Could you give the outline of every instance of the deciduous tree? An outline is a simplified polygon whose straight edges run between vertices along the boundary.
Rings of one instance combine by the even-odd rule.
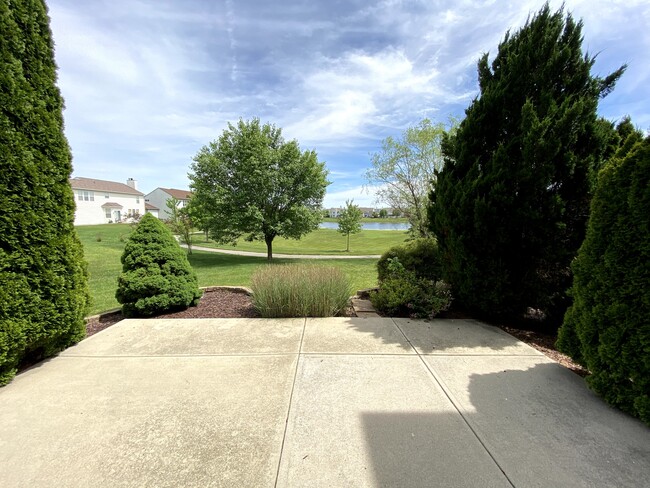
[[[392,207],[394,215],[397,211],[409,219],[412,233],[418,237],[427,237],[429,233],[426,210],[428,194],[435,176],[435,171],[442,168],[441,142],[446,130],[445,125],[441,123],[434,124],[428,119],[424,119],[417,125],[406,129],[399,138],[388,137],[382,141],[382,150],[371,155],[372,166],[365,175],[368,185],[377,187],[377,199]],[[449,130],[453,133],[457,124],[452,119]]]
[[[350,235],[355,234],[360,232],[362,227],[361,221],[362,213],[359,207],[353,204],[353,201],[346,201],[346,205],[340,213],[338,219],[338,232],[346,236],[347,238],[346,252],[349,252]]]
[[[250,121],[241,120],[235,125],[229,123],[219,139],[202,148],[194,159],[189,177],[199,209],[203,212],[202,222],[209,231],[210,236],[218,242],[235,244],[238,238],[244,236],[249,240],[263,240],[267,246],[267,258],[272,260],[272,243],[276,236],[297,239],[316,229],[322,218],[321,208],[328,180],[324,163],[319,162],[315,151],[301,151],[297,141],[284,141],[280,129],[269,123],[262,125],[258,118]]]

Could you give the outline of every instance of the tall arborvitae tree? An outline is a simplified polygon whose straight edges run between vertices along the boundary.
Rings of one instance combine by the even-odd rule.
[[[0,384],[5,384],[12,378],[20,361],[26,357],[35,358],[50,355],[83,338],[85,331],[83,318],[88,306],[87,276],[82,249],[73,225],[74,201],[69,179],[71,172],[71,153],[63,132],[63,100],[57,87],[52,37],[46,6],[42,0],[0,0],[0,165],[0,282]]]
[[[571,284],[569,265],[584,237],[590,193],[588,172],[603,156],[607,142],[596,112],[599,99],[611,91],[625,66],[603,79],[589,74],[595,59],[582,53],[582,24],[560,10],[552,14],[547,4],[514,35],[506,34],[491,65],[486,54],[478,62],[480,94],[469,107],[457,133],[443,141],[445,165],[431,194],[430,220],[443,254],[446,279],[452,283],[457,300],[465,307],[483,316],[520,316],[530,307],[542,310],[558,324],[568,303],[565,291]]]
[[[587,236],[572,266],[574,277],[572,292],[574,302],[567,312],[558,337],[558,348],[588,368],[592,374],[588,379],[591,386],[609,402],[639,417],[650,425],[650,325],[647,318],[650,313],[650,138],[643,140],[640,133],[632,128],[633,132],[618,132],[627,135],[615,157],[599,174],[597,189],[592,202]]]

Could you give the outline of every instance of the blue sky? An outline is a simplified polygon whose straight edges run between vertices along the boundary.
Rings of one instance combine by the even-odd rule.
[[[286,139],[297,139],[303,149],[315,149],[331,173],[325,207],[338,206],[352,197],[358,205],[373,205],[373,191],[363,191],[363,174],[370,163],[369,153],[379,150],[381,141],[426,117],[444,123],[450,115],[460,117],[478,91],[475,62],[484,51],[492,55],[507,29],[515,30],[543,5],[543,1],[399,0],[371,1],[347,0],[258,1],[242,0],[48,0],[59,69],[59,85],[66,102],[66,133],[73,152],[74,176],[123,181],[133,176],[145,194],[157,187],[188,188],[188,168],[199,149],[219,136],[228,122],[256,117],[281,127]],[[593,72],[604,76],[625,62],[630,66],[613,93],[601,102],[599,113],[612,121],[631,114],[633,122],[646,131],[650,126],[650,1],[566,0],[566,9],[585,22],[583,49],[598,56]],[[552,8],[558,8],[562,2],[552,1]]]

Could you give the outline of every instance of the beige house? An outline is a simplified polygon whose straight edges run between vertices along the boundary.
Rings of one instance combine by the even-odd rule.
[[[78,177],[70,179],[70,183],[73,190],[76,205],[75,218],[75,225],[92,225],[127,221],[136,214],[142,216],[145,212],[145,201],[144,194],[137,190],[137,181],[130,178],[124,183],[88,178]]]

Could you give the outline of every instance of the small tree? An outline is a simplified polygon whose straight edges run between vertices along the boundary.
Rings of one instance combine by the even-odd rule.
[[[272,260],[272,243],[276,236],[297,239],[317,228],[322,219],[321,209],[326,187],[329,183],[324,163],[319,162],[314,151],[301,151],[296,141],[285,142],[281,134],[281,130],[270,124],[261,125],[258,118],[248,122],[240,120],[236,126],[229,124],[219,139],[202,148],[194,159],[189,176],[194,193],[193,198],[203,214],[201,220],[217,242],[236,244],[237,239],[245,235],[247,240],[263,240],[267,246],[267,259]]]
[[[426,210],[428,193],[435,178],[435,171],[442,168],[441,142],[446,130],[443,123],[434,124],[428,119],[424,119],[416,126],[407,128],[399,138],[389,137],[382,141],[382,150],[371,155],[372,167],[366,172],[365,177],[369,185],[378,185],[377,198],[408,218],[411,225],[411,232],[417,237],[427,237],[429,233]],[[452,119],[449,130],[454,133],[457,123]]]
[[[599,174],[597,190],[591,204],[591,212],[586,238],[573,264],[574,278],[572,292],[573,304],[568,310],[558,337],[557,347],[585,366],[592,372],[587,382],[609,402],[635,415],[650,425],[650,327],[648,323],[650,306],[650,137],[629,149],[625,143],[615,157]],[[638,133],[631,133],[626,140],[638,140]]]
[[[379,212],[379,217],[382,218],[387,218],[388,216],[388,212],[387,210],[382,208]]]
[[[338,232],[339,232],[347,236],[347,241],[346,252],[349,252],[349,248],[350,234],[355,234],[360,232],[362,227],[361,223],[362,213],[359,207],[353,204],[353,201],[346,201],[346,205],[338,216]]]
[[[130,236],[121,258],[123,271],[118,279],[116,298],[123,306],[123,314],[128,317],[137,316],[150,316],[170,311],[183,309],[197,304],[202,293],[199,289],[196,275],[187,259],[186,253],[182,250],[168,228],[158,219],[150,214],[146,214],[141,220],[136,229]]]
[[[190,211],[188,207],[179,208],[180,201],[174,197],[167,200],[166,205],[169,210],[170,218],[166,221],[173,234],[178,235],[182,243],[186,245],[187,247],[188,254],[192,254],[192,236],[193,224]]]

